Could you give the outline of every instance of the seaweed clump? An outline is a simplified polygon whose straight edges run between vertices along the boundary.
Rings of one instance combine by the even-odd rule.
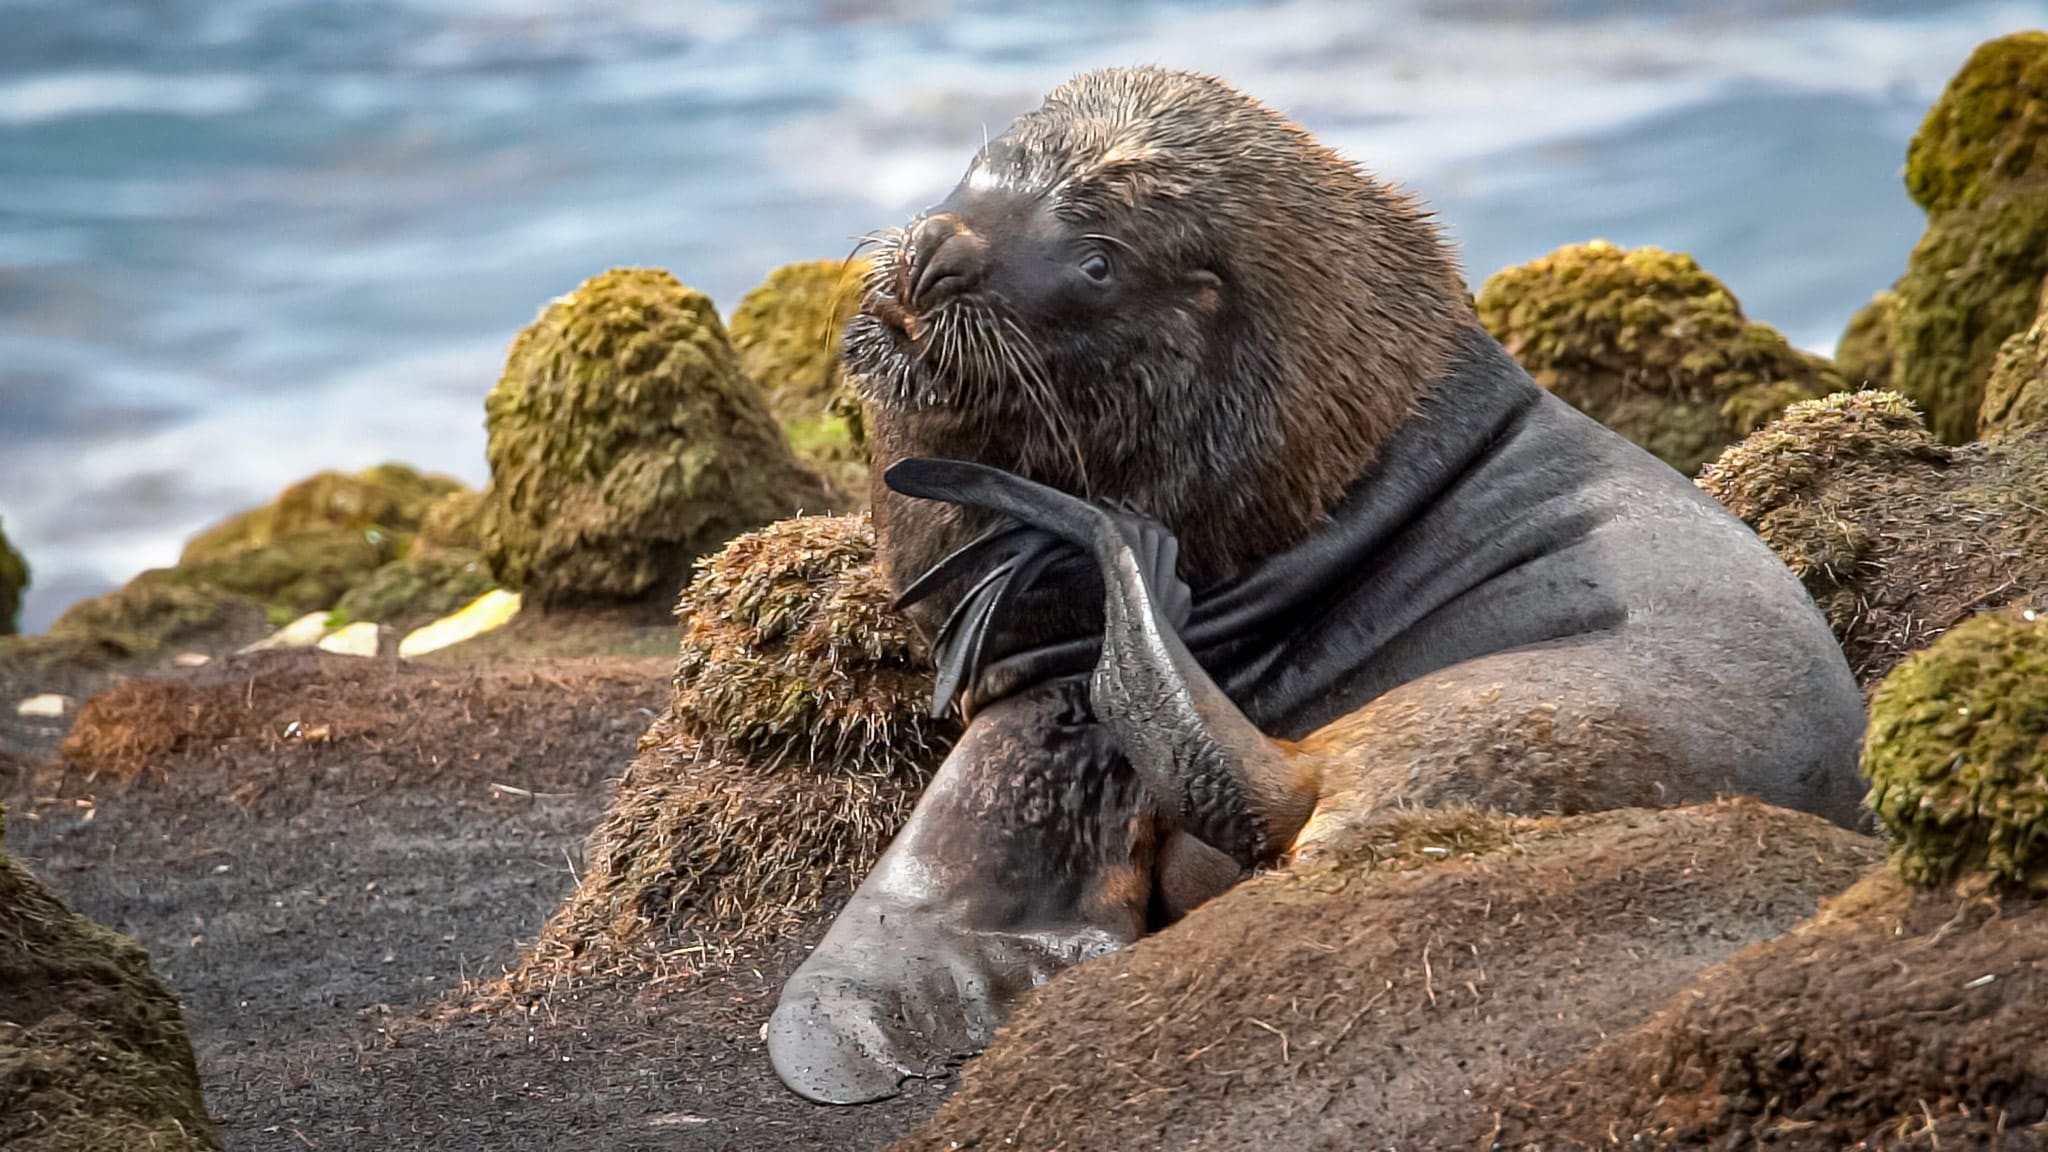
[[[513,342],[502,377],[486,399],[490,484],[479,533],[496,578],[542,608],[667,600],[683,584],[693,561],[739,533],[800,510],[821,511],[833,504],[822,481],[797,461],[757,391],[744,377],[711,300],[658,269],[616,269],[598,275],[549,305]]]
[[[1544,387],[1690,476],[1729,443],[1756,429],[1788,404],[1841,388],[1841,379],[1828,361],[1793,348],[1775,328],[1746,319],[1732,293],[1688,256],[1651,247],[1625,250],[1599,240],[1565,247],[1532,262],[1500,271],[1486,281],[1476,301],[1481,322]]]
[[[2021,32],[1981,44],[1927,114],[1908,150],[1905,177],[1908,192],[1927,213],[1928,225],[1895,289],[1898,301],[1888,332],[1894,358],[1890,384],[1926,409],[1933,432],[1946,443],[1964,443],[1976,436],[1985,383],[2003,342],[2032,322],[2048,272],[2048,32]]]
[[[1949,882],[1965,872],[1983,872],[2038,893],[2048,893],[2048,618],[2028,612],[1982,614],[1955,627],[1928,648],[1903,661],[1882,683],[1873,697],[1863,765],[1872,787],[1867,803],[1893,837],[1894,858],[1906,879],[1923,885]]]
[[[866,458],[859,431],[859,409],[843,379],[838,353],[843,330],[857,309],[868,262],[824,260],[783,265],[741,299],[730,320],[731,339],[743,373],[759,387],[796,454],[851,495],[865,494]]]
[[[739,537],[702,563],[678,610],[686,625],[671,706],[643,738],[641,754],[623,775],[608,814],[589,842],[585,877],[499,991],[511,994],[540,994],[573,988],[579,979],[702,969],[774,937],[858,884],[909,812],[956,732],[923,712],[932,679],[928,659],[875,562],[872,531],[866,517],[797,517]]]
[[[151,969],[146,952],[137,944],[74,913],[20,864],[0,853],[0,1145],[16,1152],[129,1152],[134,1149],[193,1152],[220,1148],[219,1137],[205,1107],[185,1020],[176,998]]]
[[[25,560],[11,545],[4,532],[4,522],[0,522],[0,636],[16,634],[22,593],[30,584],[30,572]]]
[[[1751,526],[1803,581],[1829,620],[1860,682],[1870,688],[1903,657],[1979,610],[2014,603],[2048,583],[2048,426],[1955,448],[1937,442],[1911,403],[1894,392],[1843,393],[1794,405],[1779,419],[1728,450],[1704,470],[1698,483]]]

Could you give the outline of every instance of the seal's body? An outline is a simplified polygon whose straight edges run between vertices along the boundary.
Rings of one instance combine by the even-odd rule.
[[[954,195],[881,260],[846,356],[874,405],[881,555],[938,641],[944,683],[959,682],[971,724],[907,826],[786,990],[770,1029],[770,1053],[786,1083],[816,1100],[866,1100],[985,1042],[1015,996],[1059,968],[1158,928],[1252,869],[1343,845],[1346,829],[1399,806],[1468,803],[1527,813],[1689,802],[1737,791],[1846,822],[1856,817],[1861,698],[1830,632],[1798,582],[1747,529],[1669,468],[1540,390],[1475,322],[1447,255],[1417,211],[1271,113],[1210,79],[1145,69],[1082,76],[984,152]]]

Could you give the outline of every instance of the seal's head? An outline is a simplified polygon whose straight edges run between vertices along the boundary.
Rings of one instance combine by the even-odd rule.
[[[1361,472],[1450,360],[1459,328],[1472,323],[1468,296],[1454,261],[1425,214],[1404,194],[1376,181],[1284,117],[1213,78],[1151,67],[1088,72],[1060,87],[975,156],[963,180],[943,202],[882,241],[860,311],[847,330],[843,358],[873,411],[878,466],[908,454],[976,458],[1096,500],[1119,501],[1164,523],[1183,540],[1185,575],[1199,588],[1300,541]]]

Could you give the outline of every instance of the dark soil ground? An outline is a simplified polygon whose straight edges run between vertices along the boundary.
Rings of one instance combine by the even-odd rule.
[[[772,1074],[759,1033],[783,981],[824,926],[825,916],[746,967],[632,992],[598,990],[549,1000],[526,1015],[449,1011],[465,982],[503,971],[575,884],[584,838],[602,817],[609,781],[632,757],[642,731],[671,697],[672,639],[662,656],[553,659],[501,666],[404,666],[295,652],[224,662],[155,688],[128,686],[131,713],[188,718],[175,745],[120,766],[100,755],[123,740],[82,741],[72,763],[38,763],[51,735],[0,745],[0,799],[10,807],[7,846],[77,910],[140,941],[186,1006],[208,1101],[230,1149],[745,1149],[873,1147],[899,1135],[935,1104],[942,1089],[923,1088],[888,1104],[855,1110],[820,1109],[787,1093]],[[80,727],[118,728],[119,710]]]

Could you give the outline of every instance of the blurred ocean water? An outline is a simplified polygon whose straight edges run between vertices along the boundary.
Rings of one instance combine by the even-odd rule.
[[[1421,192],[1459,240],[1471,279],[1590,236],[1689,250],[1734,288],[1749,313],[1826,352],[1850,312],[1898,273],[1922,223],[1897,180],[1905,145],[1925,108],[1976,42],[2048,20],[2048,3],[1503,0],[1273,0],[1265,3],[618,0],[608,3],[465,0],[0,0],[0,517],[37,572],[23,623],[43,628],[64,605],[173,558],[191,531],[316,469],[398,459],[482,481],[482,401],[512,335],[549,299],[611,264],[663,265],[729,307],[777,263],[846,254],[856,235],[942,197],[981,141],[1079,67],[1148,61],[1216,72],[1287,111],[1364,164]]]

